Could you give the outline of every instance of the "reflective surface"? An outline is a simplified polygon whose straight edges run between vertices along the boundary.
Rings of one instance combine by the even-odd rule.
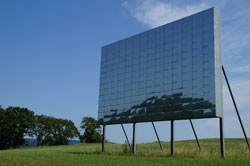
[[[221,73],[220,33],[220,17],[219,13],[216,9],[212,8],[199,13],[131,37],[125,39],[103,47],[102,50],[98,116],[98,120],[100,124],[108,124],[138,122],[155,121],[177,119],[206,118],[211,117],[219,117],[223,115],[222,102]]]

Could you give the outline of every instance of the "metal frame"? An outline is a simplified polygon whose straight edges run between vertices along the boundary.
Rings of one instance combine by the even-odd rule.
[[[122,123],[121,126],[126,139],[128,145],[130,149],[133,153],[134,154],[136,154],[136,123],[133,123],[133,131],[132,148],[127,135],[127,134],[123,125]],[[174,153],[174,120],[171,120],[171,154],[173,157]],[[103,125],[103,130],[102,147],[102,152],[105,152],[105,145],[106,129],[106,125]],[[163,150],[163,147],[160,140],[158,133],[154,124],[154,122],[152,122],[152,125],[157,138],[158,142],[160,146],[161,150]],[[201,149],[201,147],[197,136],[192,122],[191,119],[189,120],[197,142],[199,148]]]
[[[224,157],[225,157],[225,145],[224,141],[223,124],[223,117],[221,117],[219,118],[220,128],[220,138],[221,156]],[[174,141],[175,143],[174,136],[174,120],[171,120],[171,147],[170,151],[172,156],[174,156]],[[133,133],[132,146],[132,150],[133,154],[136,154],[136,123],[133,123]],[[103,130],[102,147],[102,152],[105,152],[105,147],[106,129],[106,125],[103,125]],[[154,122],[152,122],[152,125],[156,135],[158,142],[160,146],[161,150],[163,150],[163,148],[159,138],[159,136],[155,127]],[[201,149],[201,147],[197,136],[192,122],[191,119],[189,121],[191,125],[193,131],[199,148]],[[124,127],[122,123],[121,126],[123,130],[125,136],[131,151],[131,146]]]

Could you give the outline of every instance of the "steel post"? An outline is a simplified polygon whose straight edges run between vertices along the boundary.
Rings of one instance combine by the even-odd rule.
[[[223,119],[223,117],[220,117],[219,120],[220,125],[219,123],[220,127],[220,143],[221,155],[224,159],[225,155],[225,149],[224,134],[224,130],[223,132],[224,127],[223,122],[224,124]]]
[[[102,145],[102,152],[105,152],[105,144],[106,130],[106,125],[103,125],[103,132]]]
[[[132,146],[133,146],[132,150],[133,154],[136,154],[136,123],[133,123],[133,141]]]
[[[198,146],[201,151],[201,148],[197,135],[195,130],[191,119],[189,119],[193,132]]]
[[[122,123],[121,126],[122,128],[127,141],[127,143],[131,151],[131,146],[129,142],[129,139],[128,138],[124,127]]]
[[[240,125],[244,135],[248,148],[250,151],[250,146],[247,135],[244,128],[239,112],[234,98],[229,82],[224,68],[222,65],[222,70],[227,84],[232,100],[237,114],[239,122],[240,122]]]
[[[171,155],[174,156],[174,120],[171,120]]]
[[[163,148],[158,135],[157,131],[153,122],[152,121],[152,125],[154,129],[158,142],[160,146],[161,150],[163,150]]]

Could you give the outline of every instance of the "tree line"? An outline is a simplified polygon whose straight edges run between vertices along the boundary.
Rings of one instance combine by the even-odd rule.
[[[95,143],[102,141],[100,126],[94,118],[90,117],[84,117],[81,122],[80,129],[77,128],[74,123],[70,120],[57,118],[49,116],[43,115],[35,115],[34,112],[26,108],[16,107],[11,106],[5,109],[0,106],[0,150],[12,148],[17,148],[26,144],[25,138],[35,138],[37,141],[37,146],[52,145],[67,145],[71,139],[75,138],[79,138],[80,142]]]

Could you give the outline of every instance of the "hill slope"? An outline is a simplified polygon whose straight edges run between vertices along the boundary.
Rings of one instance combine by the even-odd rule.
[[[129,147],[125,145],[111,144],[107,144],[107,153],[101,153],[101,144],[84,144],[61,146],[39,147],[33,147],[0,151],[0,166],[16,166],[14,165],[38,166],[50,165],[57,166],[92,166],[103,165],[113,166],[148,165],[163,166],[170,165],[168,166],[189,165],[196,166],[200,165],[207,166],[209,165],[218,166],[250,166],[250,154],[243,139],[226,139],[226,158],[224,159],[220,158],[219,139],[206,139],[204,140],[200,140],[202,147],[201,152],[198,148],[195,141],[178,141],[175,145],[175,157],[170,156],[170,143],[163,143],[164,151],[161,151],[157,143],[139,144],[137,146],[137,155],[133,155],[129,153]]]

